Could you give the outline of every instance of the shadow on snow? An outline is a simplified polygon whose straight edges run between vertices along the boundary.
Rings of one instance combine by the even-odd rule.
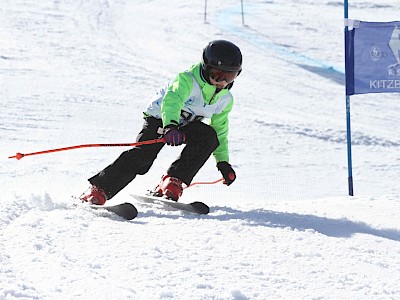
[[[274,228],[284,228],[289,227],[293,229],[301,230],[312,229],[319,233],[332,237],[351,237],[352,235],[357,233],[368,234],[396,241],[400,241],[400,231],[395,229],[377,229],[372,227],[365,223],[352,221],[345,219],[333,219],[311,215],[305,215],[294,213],[282,212],[259,209],[248,211],[242,211],[227,207],[212,207],[210,211],[222,211],[226,213],[224,215],[216,216],[208,215],[207,218],[223,221],[237,219],[245,221],[251,226],[262,226]]]
[[[176,210],[180,214],[166,214],[167,211],[173,212],[175,210],[170,208],[164,211],[164,213],[151,210],[146,212],[139,212],[139,218],[132,222],[139,222],[145,224],[139,219],[151,217],[176,219],[180,218],[193,219],[205,219],[221,221],[240,220],[245,221],[247,226],[261,226],[273,228],[285,228],[289,227],[301,231],[308,230],[312,230],[330,237],[343,237],[347,238],[357,233],[374,235],[374,236],[388,239],[396,241],[400,241],[400,231],[395,229],[376,229],[363,222],[358,222],[345,219],[334,219],[312,215],[304,215],[296,213],[283,212],[260,209],[247,211],[243,211],[227,207],[214,206],[210,208],[211,212],[209,215],[197,215]],[[224,212],[220,215],[213,215],[214,212]]]

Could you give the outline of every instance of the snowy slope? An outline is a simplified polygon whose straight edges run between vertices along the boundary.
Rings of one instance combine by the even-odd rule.
[[[398,219],[400,211],[400,157],[400,99],[398,94],[352,96],[353,165],[355,197],[347,197],[347,172],[344,87],[343,82],[343,4],[335,1],[244,1],[245,23],[242,27],[240,1],[208,2],[207,23],[204,23],[204,1],[53,0],[19,1],[3,0],[0,4],[0,180],[2,187],[0,191],[0,299],[400,299],[400,227]],[[201,51],[210,39],[229,39],[241,47],[245,66],[232,91],[236,100],[230,121],[231,161],[239,177],[231,187],[218,185],[193,187],[186,190],[181,201],[200,200],[210,204],[211,214],[202,217],[138,204],[139,218],[128,222],[104,212],[94,212],[73,202],[71,196],[79,196],[88,186],[86,179],[114,160],[124,148],[92,148],[28,157],[19,161],[7,158],[17,152],[25,153],[80,144],[133,142],[142,124],[141,113],[156,90],[175,75],[200,59]],[[370,1],[350,2],[350,17],[370,21],[398,21],[399,2],[394,0]],[[148,175],[139,177],[111,201],[132,201],[128,194],[142,192],[156,183],[180,149],[164,148]],[[212,181],[221,178],[212,157],[196,177],[195,181]]]

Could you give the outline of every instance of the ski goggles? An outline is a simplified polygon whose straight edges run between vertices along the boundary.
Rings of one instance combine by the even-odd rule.
[[[226,81],[224,82],[229,83],[230,83],[234,81],[238,75],[238,72],[236,71],[226,71],[214,68],[210,68],[209,74],[210,78],[218,82]]]

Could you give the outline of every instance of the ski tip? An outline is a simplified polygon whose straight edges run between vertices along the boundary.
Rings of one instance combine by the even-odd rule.
[[[210,208],[206,204],[202,202],[198,202],[196,201],[191,204],[199,214],[208,214],[210,212]]]
[[[104,209],[113,213],[127,220],[132,220],[136,218],[138,214],[138,210],[137,209],[133,204],[127,202],[123,203],[114,205],[89,205],[90,208],[95,209]]]
[[[131,220],[135,219],[138,215],[138,211],[136,207],[131,203],[126,203],[128,202],[121,204],[122,206],[122,210],[120,216],[124,217],[127,220]]]

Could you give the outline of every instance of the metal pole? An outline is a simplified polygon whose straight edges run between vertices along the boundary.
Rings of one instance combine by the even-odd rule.
[[[205,0],[205,4],[204,15],[204,23],[207,23],[206,19],[207,15],[207,0]]]
[[[242,21],[242,22],[243,27],[245,25],[244,20],[244,13],[243,4],[243,0],[241,0],[241,7]]]
[[[350,105],[350,98],[351,97],[346,94],[346,124],[347,142],[347,146],[348,168],[348,188],[349,194],[350,196],[354,196],[353,187],[352,164],[352,160],[351,137],[351,128]],[[346,24],[345,29],[345,70],[347,66],[347,56],[348,42],[349,42],[347,37],[348,33],[348,27]],[[348,0],[344,0],[344,17],[346,21],[348,18]],[[347,86],[347,81],[346,84]]]
[[[346,95],[346,112],[347,142],[347,146],[348,166],[348,188],[349,194],[350,196],[354,196],[353,187],[352,164],[352,160],[351,139],[351,134],[350,113],[350,97]]]

